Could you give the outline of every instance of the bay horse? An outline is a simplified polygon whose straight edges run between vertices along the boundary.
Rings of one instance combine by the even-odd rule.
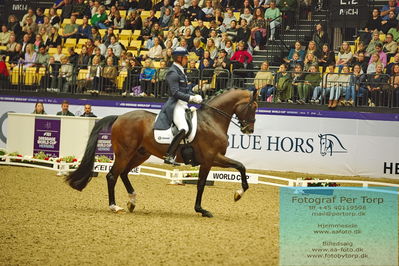
[[[128,209],[131,213],[135,209],[136,194],[128,178],[128,173],[134,168],[142,164],[152,155],[162,159],[168,148],[168,144],[159,144],[154,140],[153,126],[156,117],[155,113],[142,110],[135,110],[119,116],[107,116],[98,121],[91,132],[83,158],[78,168],[66,177],[66,181],[72,188],[82,191],[91,179],[94,164],[97,141],[99,133],[103,128],[112,126],[111,133],[111,141],[115,157],[113,165],[110,171],[106,176],[108,188],[109,204],[111,210],[115,212],[124,211],[121,207],[117,206],[115,200],[114,189],[118,176],[120,176],[126,188],[129,198]],[[206,217],[214,217],[210,212],[202,208],[201,204],[203,192],[208,174],[212,166],[237,169],[241,175],[241,183],[242,189],[237,190],[234,195],[234,201],[239,200],[248,188],[245,166],[241,163],[225,156],[228,145],[228,138],[227,131],[234,114],[236,115],[241,132],[245,134],[250,134],[254,132],[255,114],[258,107],[256,89],[253,93],[247,90],[235,89],[230,89],[202,104],[201,108],[197,112],[198,118],[197,133],[191,144],[195,152],[196,159],[200,166],[195,205],[195,211]],[[178,151],[177,162],[183,162],[180,153]]]

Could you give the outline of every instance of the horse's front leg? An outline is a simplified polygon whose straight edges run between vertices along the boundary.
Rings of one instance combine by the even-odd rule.
[[[210,218],[214,216],[208,211],[202,208],[201,203],[207,177],[211,167],[209,166],[201,165],[199,171],[199,178],[197,184],[197,193],[195,205],[195,211],[202,214],[203,217],[208,217]]]
[[[221,154],[218,154],[215,158],[215,159],[212,165],[227,168],[234,168],[240,172],[241,177],[242,189],[236,191],[234,195],[234,200],[237,201],[242,197],[245,191],[249,188],[246,176],[246,170],[245,166],[241,163],[225,156]]]

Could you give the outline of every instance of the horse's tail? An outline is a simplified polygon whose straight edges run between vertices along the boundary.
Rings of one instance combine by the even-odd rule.
[[[77,190],[82,191],[90,181],[92,176],[92,172],[94,164],[95,154],[98,138],[99,133],[103,128],[110,127],[114,123],[118,116],[114,115],[112,116],[108,116],[103,118],[96,123],[93,129],[88,140],[85,152],[81,162],[78,168],[73,172],[68,175],[65,180],[71,187]]]

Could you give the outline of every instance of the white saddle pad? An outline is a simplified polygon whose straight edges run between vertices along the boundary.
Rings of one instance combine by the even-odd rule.
[[[172,128],[168,128],[170,129],[162,130],[154,130],[154,137],[156,142],[162,144],[169,144],[172,142],[173,138]],[[195,137],[197,129],[197,112],[195,107],[190,107],[191,110],[193,114],[192,119],[192,129],[190,134],[187,139],[186,139],[188,143],[191,143]]]

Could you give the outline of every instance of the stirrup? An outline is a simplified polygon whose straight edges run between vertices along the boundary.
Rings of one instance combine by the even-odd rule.
[[[180,166],[180,163],[177,163],[173,157],[169,155],[168,155],[164,157],[164,163],[173,165],[174,166]]]

